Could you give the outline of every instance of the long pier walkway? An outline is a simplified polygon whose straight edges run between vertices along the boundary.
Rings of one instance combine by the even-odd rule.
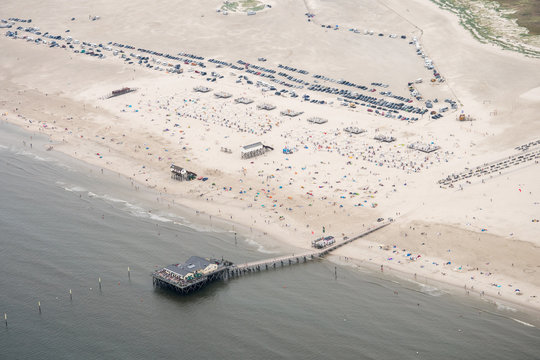
[[[228,275],[231,277],[253,272],[259,272],[265,270],[273,269],[287,265],[291,265],[305,262],[323,257],[332,251],[380,229],[390,224],[392,221],[385,221],[373,227],[370,227],[357,236],[338,241],[332,245],[322,249],[306,251],[301,253],[266,259],[240,264],[229,266],[228,271]]]

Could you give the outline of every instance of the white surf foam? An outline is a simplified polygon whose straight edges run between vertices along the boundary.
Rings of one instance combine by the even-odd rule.
[[[85,192],[88,190],[84,188],[79,186],[65,186],[62,188],[66,191],[71,192]]]
[[[507,305],[497,302],[495,302],[495,304],[498,310],[504,310],[513,312],[517,312],[517,309],[515,309]]]
[[[50,162],[54,160],[50,158],[44,158],[33,153],[28,151],[22,150],[23,151],[18,151],[14,154],[19,155],[20,155],[32,158],[32,159],[43,162]]]
[[[168,218],[147,211],[141,207],[130,203],[129,202],[117,199],[114,199],[114,203],[115,202],[123,202],[124,204],[125,209],[132,215],[136,217],[144,218],[148,218],[154,220],[162,222],[172,222],[172,220]]]
[[[162,222],[172,222],[172,220],[162,216],[151,213],[149,213],[149,217],[150,219]]]
[[[246,237],[245,242],[248,244],[256,248],[258,252],[268,254],[272,254],[277,252],[266,249],[263,245],[252,239]]]
[[[528,327],[532,327],[534,328],[537,327],[529,323],[513,318],[510,318],[513,320],[519,323]]]
[[[442,290],[436,287],[423,284],[419,284],[421,288],[420,291],[425,294],[436,297],[438,297],[445,294]]]

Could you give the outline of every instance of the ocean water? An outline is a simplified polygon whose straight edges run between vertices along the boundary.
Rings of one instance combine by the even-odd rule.
[[[46,141],[7,124],[0,124],[0,314],[8,313],[8,327],[0,322],[0,359],[281,359],[540,359],[540,330],[527,323],[527,314],[447,294],[435,288],[404,282],[365,270],[361,271],[345,266],[337,266],[338,278],[334,278],[334,263],[323,260],[212,284],[198,293],[185,297],[153,287],[150,274],[156,267],[182,261],[193,255],[224,257],[235,262],[258,259],[294,250],[275,246],[265,247],[252,239],[239,236],[236,242],[232,232],[159,210],[152,194],[135,194],[128,180],[111,174],[101,175],[99,170],[76,162],[53,151],[44,151]],[[128,279],[127,266],[132,270]],[[99,290],[98,277],[103,281]],[[74,295],[70,301],[69,288]]]

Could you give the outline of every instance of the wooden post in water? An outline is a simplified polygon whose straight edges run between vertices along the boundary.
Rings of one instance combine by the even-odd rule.
[[[98,278],[99,286],[100,292],[102,288],[101,282],[101,278],[100,277]]]
[[[7,313],[4,313],[4,317],[6,329],[8,326],[7,317]]]
[[[42,313],[40,303],[40,301],[38,301],[38,308],[40,315]]]
[[[128,279],[130,279],[130,268],[128,265]]]
[[[72,300],[72,291],[73,290],[69,289],[70,299],[71,302]]]

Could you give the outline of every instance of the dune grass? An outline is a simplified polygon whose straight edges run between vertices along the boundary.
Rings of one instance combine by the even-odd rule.
[[[265,9],[265,4],[260,1],[256,0],[239,0],[235,1],[228,1],[224,3],[221,9],[233,12],[237,12],[258,11]]]
[[[516,19],[519,25],[524,27],[528,29],[530,35],[540,35],[540,0],[497,0],[503,9],[508,10],[513,10],[516,12],[509,17]]]
[[[431,0],[443,9],[453,12],[458,16],[461,25],[469,31],[479,41],[483,43],[492,43],[497,45],[504,49],[518,52],[531,57],[540,57],[540,51],[534,49],[529,46],[523,41],[526,36],[534,36],[535,34],[532,30],[528,28],[530,34],[522,35],[522,39],[518,41],[511,40],[505,36],[500,30],[485,22],[483,18],[484,14],[475,10],[474,4],[483,3],[487,5],[495,3],[489,0]],[[540,0],[500,0],[500,2],[506,2],[512,5],[512,9],[517,11],[514,13],[508,14],[509,8],[501,6],[498,11],[506,9],[506,13],[500,13],[501,17],[511,18],[515,16],[521,11],[528,16],[527,21],[534,21],[534,15],[540,7]],[[523,6],[519,11],[514,5],[518,3],[528,4]],[[538,24],[534,24],[533,28],[537,30]],[[520,24],[518,19],[518,25],[525,26]],[[535,8],[534,12],[531,8]]]

